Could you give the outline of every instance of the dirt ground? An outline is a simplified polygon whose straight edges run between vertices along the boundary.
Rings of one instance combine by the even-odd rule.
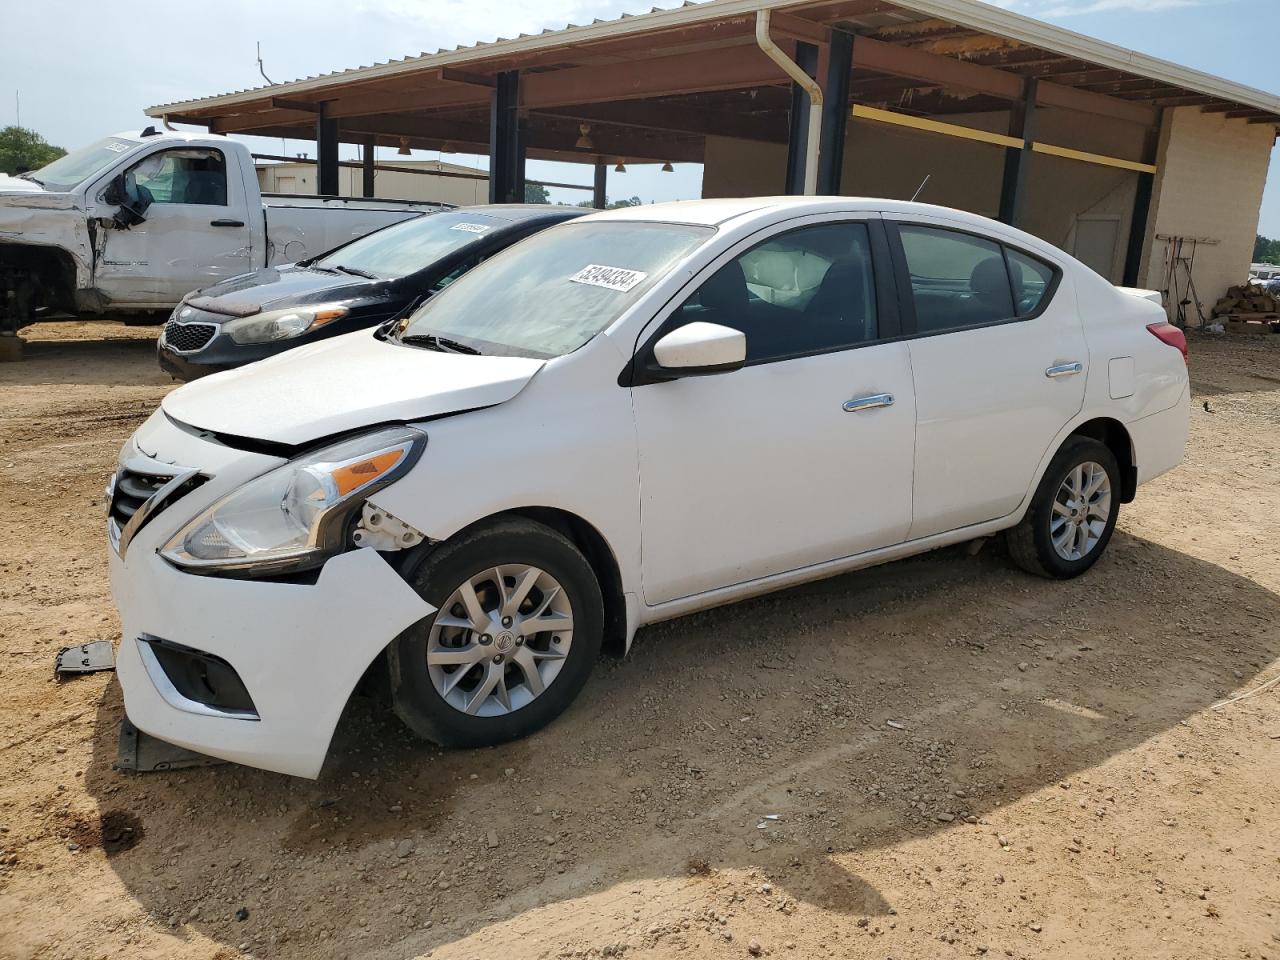
[[[154,364],[151,330],[70,322],[29,328],[26,362],[0,366],[0,957],[11,958],[349,958],[353,960],[702,957],[891,958],[1280,958],[1280,686],[1217,710],[1214,705],[1280,674],[1280,337],[1193,341],[1193,434],[1186,465],[1140,492],[1096,571],[1073,583],[1038,581],[1013,570],[996,541],[974,556],[955,548],[644,630],[627,660],[605,660],[570,713],[532,739],[493,750],[443,753],[412,739],[377,701],[353,701],[317,783],[231,766],[132,776],[113,770],[122,698],[111,673],[55,683],[52,662],[60,646],[118,636],[106,578],[102,491],[121,443],[172,385]]]

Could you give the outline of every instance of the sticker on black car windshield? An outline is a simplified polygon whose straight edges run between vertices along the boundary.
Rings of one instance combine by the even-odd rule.
[[[623,268],[592,264],[585,267],[576,274],[569,278],[570,282],[587,284],[622,292],[628,291],[643,281],[648,274],[639,271]]]
[[[490,229],[490,226],[484,224],[464,222],[453,225],[450,229],[460,231],[478,234],[486,232]]]

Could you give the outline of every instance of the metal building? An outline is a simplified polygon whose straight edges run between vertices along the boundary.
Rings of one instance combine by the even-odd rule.
[[[712,0],[682,7],[396,60],[277,85],[154,107],[149,116],[206,126],[213,132],[316,139],[321,193],[337,193],[339,142],[487,153],[493,202],[522,199],[525,158],[578,161],[594,166],[597,201],[602,195],[608,163],[701,162],[706,197],[805,192],[909,198],[928,177],[921,199],[999,217],[1069,250],[1115,281],[1166,290],[1195,250],[1194,280],[1207,303],[1247,276],[1270,155],[1280,123],[1280,97],[1072,33],[974,0]]]

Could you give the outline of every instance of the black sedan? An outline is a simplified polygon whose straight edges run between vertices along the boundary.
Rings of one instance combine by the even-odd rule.
[[[373,326],[402,315],[493,254],[540,230],[591,211],[579,208],[532,204],[528,205],[483,205],[432,214],[386,227],[312,259],[239,276],[188,294],[165,325],[157,346],[160,367],[184,381],[259,360],[303,344]]]

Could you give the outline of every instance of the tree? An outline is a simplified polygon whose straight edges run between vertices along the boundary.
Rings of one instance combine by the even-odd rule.
[[[526,183],[524,189],[524,200],[526,203],[539,204],[550,204],[549,190],[541,184],[530,183]]]
[[[1257,235],[1253,256],[1253,262],[1280,265],[1280,240],[1275,240]]]
[[[35,170],[66,154],[66,150],[48,143],[35,131],[16,126],[8,126],[0,130],[0,172],[11,175],[24,170]]]
[[[641,201],[637,195],[630,198],[616,201],[606,201],[606,209],[614,209],[639,206],[641,205]]]

